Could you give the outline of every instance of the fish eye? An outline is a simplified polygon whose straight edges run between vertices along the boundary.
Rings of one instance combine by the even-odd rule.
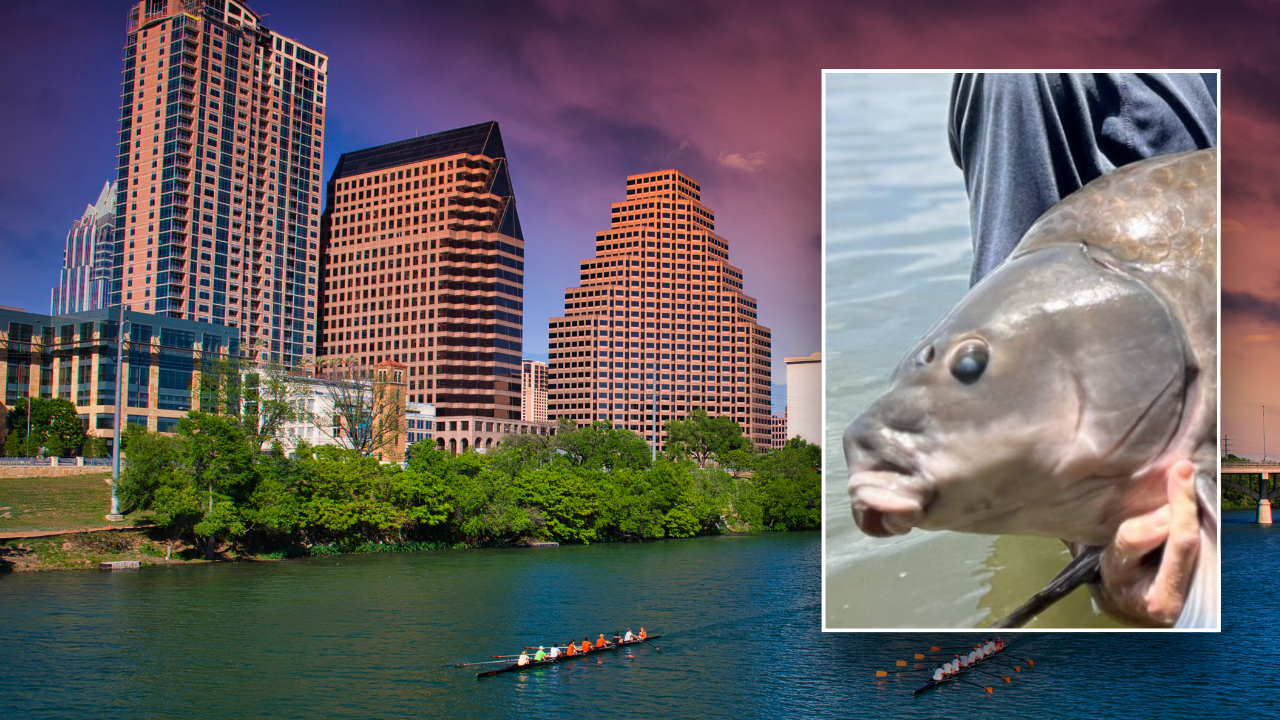
[[[951,366],[951,374],[963,384],[971,384],[977,381],[983,374],[988,364],[989,358],[989,348],[983,343],[974,342],[962,346],[954,355]]]

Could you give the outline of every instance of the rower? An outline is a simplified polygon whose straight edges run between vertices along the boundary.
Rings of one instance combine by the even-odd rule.
[[[548,652],[548,657],[554,661],[560,656],[561,652],[558,647],[553,645],[550,648]]]
[[[530,659],[526,651],[522,651],[517,661],[517,666],[524,666],[529,665]]]
[[[533,658],[534,661],[539,662],[543,661],[546,656],[543,646],[539,646],[538,649]]]
[[[624,638],[624,642],[628,642],[629,643],[634,641],[634,637],[630,628],[627,628]]]
[[[582,644],[581,650],[583,654],[589,653],[591,650],[591,644],[588,635],[584,640]]]
[[[642,626],[639,631],[639,638],[642,642],[647,639],[647,634],[644,628]]]
[[[940,667],[934,671],[932,678],[934,682],[939,682],[943,679],[944,675],[943,669]]]
[[[596,649],[603,649],[607,647],[607,642],[603,634],[599,634],[599,636],[595,646]]]
[[[618,631],[616,631],[612,639],[612,644],[615,646],[619,645],[622,641],[621,637]]]
[[[570,656],[578,655],[576,646],[574,642],[570,641],[567,646],[566,655]]]

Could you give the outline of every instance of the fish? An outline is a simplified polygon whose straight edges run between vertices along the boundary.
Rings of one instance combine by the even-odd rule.
[[[1177,627],[1217,627],[1220,607],[1217,536],[1217,325],[1218,151],[1212,149],[1156,157],[1126,165],[1098,178],[1051,207],[1029,228],[1009,258],[975,285],[896,366],[889,388],[848,425],[842,439],[849,470],[848,488],[854,520],[867,536],[886,537],[918,529],[1057,537],[1084,550],[1071,583],[1096,582],[1099,551],[1111,541],[1122,522],[1167,504],[1165,473],[1180,458],[1194,462],[1201,549]]]

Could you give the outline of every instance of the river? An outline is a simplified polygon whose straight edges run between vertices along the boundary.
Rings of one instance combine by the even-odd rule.
[[[1197,716],[1208,706],[1226,718],[1250,710],[1246,687],[1265,679],[1280,657],[1266,631],[1278,603],[1275,591],[1256,582],[1243,557],[1263,554],[1262,577],[1278,566],[1280,531],[1238,523],[1229,512],[1224,533],[1225,634],[1023,634],[1009,654],[1036,664],[1011,675],[1012,685],[986,676],[995,693],[960,684],[913,698],[918,678],[874,679],[874,673],[934,644],[955,645],[982,639],[979,635],[819,633],[819,534],[796,533],[538,549],[458,550],[269,562],[148,567],[135,571],[62,571],[0,576],[0,616],[5,657],[0,667],[4,718],[327,717],[781,718],[810,717],[922,718],[971,717],[1124,718]],[[641,626],[664,637],[625,656],[610,654],[525,673],[476,679],[476,668],[453,667],[533,645]]]
[[[827,590],[826,628],[973,628],[1002,617],[1039,589],[1070,559],[1062,543],[1051,539],[1011,538],[919,531],[891,539],[872,539],[859,532],[850,515],[840,437],[847,424],[886,387],[892,370],[931,325],[967,292],[972,257],[967,202],[962,175],[951,158],[947,133],[950,74],[828,74],[827,79],[826,371],[825,506]],[[1082,589],[1031,622],[1028,628],[1118,627],[1114,621],[1096,611]]]

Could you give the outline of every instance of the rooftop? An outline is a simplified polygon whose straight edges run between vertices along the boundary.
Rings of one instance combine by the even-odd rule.
[[[479,124],[396,142],[343,154],[339,159],[331,179],[334,180],[417,162],[459,154],[482,155],[491,158],[505,158],[505,151],[497,121],[491,121]]]

